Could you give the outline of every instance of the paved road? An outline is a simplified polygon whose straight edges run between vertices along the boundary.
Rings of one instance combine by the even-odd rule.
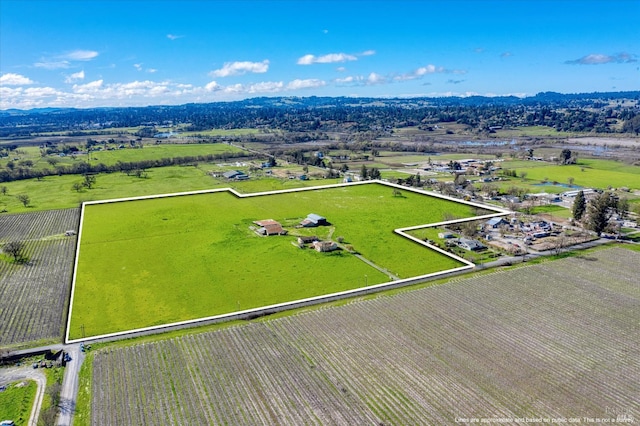
[[[60,396],[60,413],[58,417],[58,426],[71,426],[73,422],[73,417],[75,410],[79,385],[79,374],[80,368],[85,357],[78,344],[65,346],[65,351],[71,356],[71,361],[67,362]]]
[[[46,378],[43,372],[39,370],[35,370],[30,366],[23,366],[21,367],[13,367],[0,369],[0,384],[6,384],[17,381],[24,380],[34,380],[37,385],[36,395],[28,424],[30,426],[37,426],[37,424],[44,395],[46,386]]]

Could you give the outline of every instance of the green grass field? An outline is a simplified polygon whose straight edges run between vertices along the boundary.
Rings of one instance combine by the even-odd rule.
[[[8,384],[6,390],[0,392],[0,420],[13,420],[17,426],[26,425],[28,424],[31,409],[34,402],[37,388],[36,383],[32,379]],[[25,385],[19,385],[23,383]]]
[[[129,162],[148,160],[156,160],[164,158],[181,157],[228,153],[231,154],[241,152],[242,150],[233,146],[224,144],[163,144],[147,146],[141,149],[123,149],[119,150],[91,152],[90,161],[109,165],[117,163],[118,161]]]
[[[568,183],[569,178],[573,178],[573,184],[579,186],[606,189],[610,186],[614,188],[625,187],[633,189],[640,189],[640,167],[628,165],[611,160],[581,159],[576,165],[556,165],[539,162],[524,162],[520,161],[516,163],[505,162],[502,167],[515,169],[520,177],[521,172],[526,172],[526,179],[539,182],[547,178],[551,182]]]
[[[91,336],[204,317],[322,295],[390,281],[388,276],[343,250],[330,253],[319,253],[310,249],[300,249],[293,245],[296,224],[311,212],[326,216],[332,226],[303,230],[303,234],[315,233],[322,237],[333,231],[333,240],[339,236],[367,259],[401,278],[406,278],[462,266],[458,262],[393,233],[392,229],[436,222],[448,215],[467,217],[476,214],[471,206],[404,190],[401,197],[394,197],[392,188],[381,184],[370,184],[243,198],[239,198],[227,191],[214,193],[86,206],[82,232],[69,334],[69,339]],[[287,236],[259,237],[249,229],[254,220],[276,219],[291,231]]]
[[[20,162],[29,160],[33,162],[32,168],[37,170],[48,169],[56,169],[48,161],[53,158],[57,166],[69,166],[75,163],[88,161],[93,164],[103,163],[107,165],[113,165],[119,161],[126,162],[132,162],[146,160],[158,160],[164,158],[183,157],[226,153],[231,154],[242,152],[242,149],[226,144],[219,143],[215,144],[171,144],[147,145],[142,148],[131,148],[97,151],[93,151],[89,154],[79,154],[74,157],[70,156],[61,157],[57,155],[42,156],[39,147],[25,147],[10,153],[10,157],[0,158],[0,168],[4,168],[11,161],[19,166]]]

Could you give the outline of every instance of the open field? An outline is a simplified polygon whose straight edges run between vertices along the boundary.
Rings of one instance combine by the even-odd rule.
[[[334,293],[389,281],[389,273],[402,279],[464,266],[457,261],[395,234],[393,229],[442,221],[446,217],[471,217],[478,214],[477,207],[405,190],[395,197],[392,186],[372,183],[240,198],[227,191],[194,195],[102,204],[85,204],[69,334],[69,338],[74,339],[211,316]],[[310,249],[301,250],[294,244],[297,234],[318,236],[324,239],[343,237],[345,246],[350,246],[375,266],[368,265],[345,249],[323,254]],[[258,237],[250,228],[255,220],[276,219],[290,232],[287,236]],[[295,228],[310,212],[325,216],[331,225],[310,229]]]
[[[0,245],[9,241],[23,241],[28,262],[24,264],[11,263],[5,255],[0,255],[0,347],[16,346],[60,338],[62,334],[64,313],[68,298],[71,281],[76,242],[76,236],[67,237],[63,235],[67,230],[78,229],[79,209],[67,209],[54,211],[0,216]]]
[[[513,167],[507,162],[503,163],[503,168],[512,168],[516,170],[519,177],[522,172],[526,172],[526,179],[539,182],[546,179],[551,182],[567,183],[570,177],[574,179],[573,184],[578,186],[605,189],[610,186],[614,188],[625,187],[632,189],[640,189],[640,167],[629,165],[614,161],[608,160],[580,159],[576,165],[554,165],[547,163],[530,161],[526,164],[518,163],[517,167]]]
[[[163,158],[216,155],[226,155],[233,156],[244,151],[239,148],[225,144],[161,144],[157,145],[146,146],[141,149],[128,149],[108,151],[92,151],[90,157],[90,161],[102,162],[108,165],[115,164],[119,161],[126,162],[132,162],[150,160],[159,160]]]
[[[60,165],[69,166],[82,161],[88,161],[93,164],[101,163],[112,165],[120,162],[135,162],[149,160],[159,160],[165,158],[198,156],[217,155],[222,156],[227,155],[232,156],[244,151],[232,145],[219,143],[215,144],[170,144],[148,145],[143,148],[132,148],[92,151],[88,154],[79,154],[74,157],[70,155],[62,157],[56,154],[43,156],[39,147],[24,147],[10,153],[11,157],[0,158],[0,168],[4,168],[10,160],[18,166],[24,161],[33,161],[33,169],[55,169],[49,162],[52,158],[56,166]]]
[[[91,412],[76,424],[107,425],[134,424],[162,425],[221,424],[247,425],[270,424],[455,424],[457,419],[504,419],[509,424],[517,424],[516,418],[566,419],[591,417],[612,422],[622,414],[638,419],[637,384],[640,380],[640,356],[637,323],[640,306],[639,274],[640,252],[616,248],[464,279],[442,285],[354,303],[217,331],[125,347],[107,347],[93,354],[91,389]]]

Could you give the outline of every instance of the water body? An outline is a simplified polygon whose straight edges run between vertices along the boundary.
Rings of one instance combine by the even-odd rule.
[[[583,187],[576,185],[572,185],[560,183],[546,182],[545,183],[541,183],[533,184],[533,186],[551,186],[567,188],[574,189],[579,189],[583,188]]]
[[[467,146],[477,146],[482,147],[495,146],[499,146],[516,145],[516,140],[514,139],[510,141],[468,141],[460,142],[459,144]]]

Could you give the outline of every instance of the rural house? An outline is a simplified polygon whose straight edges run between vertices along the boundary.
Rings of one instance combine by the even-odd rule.
[[[457,243],[460,248],[470,251],[478,251],[482,250],[486,248],[483,244],[475,240],[463,238],[460,238]]]
[[[333,251],[338,249],[338,244],[332,241],[315,241],[313,244],[314,249],[319,252],[328,252]]]

